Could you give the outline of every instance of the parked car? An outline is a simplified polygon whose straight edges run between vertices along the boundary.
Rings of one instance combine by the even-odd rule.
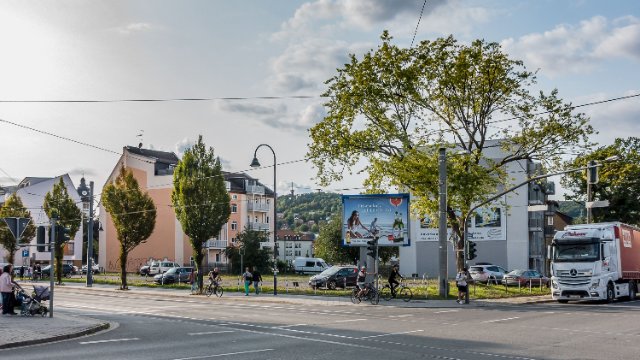
[[[142,265],[139,270],[139,274],[143,276],[147,276],[150,275],[150,269],[151,265]]]
[[[489,264],[487,265],[474,265],[469,268],[469,272],[473,280],[479,282],[493,282],[497,284],[502,282],[503,276],[509,272],[502,267],[495,265]]]
[[[92,264],[93,274],[98,274],[100,273],[100,269],[99,264],[95,263]],[[83,265],[81,270],[82,272],[82,274],[86,274],[87,272],[88,265],[86,264],[84,265]]]
[[[519,285],[524,287],[533,286],[539,286],[541,285],[549,287],[549,279],[537,271],[535,270],[514,270],[506,274],[503,278],[503,284],[510,285]]]
[[[313,288],[323,287],[327,287],[328,289],[345,288],[345,278],[346,280],[346,287],[355,286],[357,277],[358,269],[356,266],[351,265],[341,266],[335,265],[316,275],[312,276],[309,281],[309,285]]]
[[[294,272],[301,274],[316,273],[320,273],[329,268],[329,267],[323,259],[319,258],[299,257],[294,259]]]
[[[154,275],[154,281],[159,284],[170,284],[178,282],[185,283],[189,281],[190,275],[193,269],[192,267],[176,267],[172,268],[161,274]]]
[[[161,274],[167,271],[172,268],[179,267],[181,266],[177,263],[170,261],[153,261],[149,269],[149,273],[150,275]]]
[[[63,276],[68,277],[77,273],[77,268],[74,266],[70,264],[63,264],[62,267],[62,272]],[[42,269],[42,277],[48,277],[50,273],[50,265],[48,265],[43,268]]]

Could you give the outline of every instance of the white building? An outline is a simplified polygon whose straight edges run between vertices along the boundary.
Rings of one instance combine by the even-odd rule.
[[[79,195],[69,175],[66,174],[59,177],[53,178],[45,178],[29,177],[25,178],[14,188],[15,192],[20,198],[24,206],[30,213],[35,226],[50,226],[50,220],[44,211],[43,206],[45,195],[53,190],[53,186],[59,182],[61,177],[66,186],[68,194],[82,212],[83,204]],[[17,251],[15,255],[15,265],[32,265],[36,262],[43,263],[48,263],[50,260],[50,251],[41,252],[37,251],[37,240],[35,236],[28,247],[24,247]],[[83,244],[82,239],[83,230],[81,221],[81,226],[73,238],[75,240],[65,245],[63,260],[66,263],[73,263],[76,265],[81,265]],[[0,246],[0,259],[7,258],[6,250]],[[6,192],[5,199],[9,197],[14,192]],[[27,256],[23,256],[23,251],[26,251]],[[48,243],[48,232],[47,230],[46,240]]]
[[[476,243],[477,257],[469,262],[470,265],[482,262],[498,265],[508,269],[536,269],[543,272],[545,255],[544,242],[544,211],[528,212],[528,205],[536,205],[545,204],[547,195],[552,195],[553,187],[544,182],[541,184],[531,183],[511,192],[487,207],[478,211],[481,215],[472,217],[470,230],[473,234],[472,240]],[[410,246],[400,248],[400,271],[404,274],[418,274],[418,276],[437,277],[439,272],[439,254],[438,229],[429,227],[418,219],[412,218],[410,225]],[[532,176],[540,174],[541,165],[525,160],[508,163],[506,169],[513,185],[525,181]],[[451,230],[448,234],[448,276],[455,276],[456,271],[455,250],[453,246]],[[500,159],[505,155],[498,146],[487,146],[486,157],[493,159]]]

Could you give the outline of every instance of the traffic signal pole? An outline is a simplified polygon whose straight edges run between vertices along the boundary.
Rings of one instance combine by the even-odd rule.
[[[448,294],[448,276],[447,272],[448,268],[447,260],[447,214],[446,210],[447,204],[447,179],[446,148],[440,148],[439,151],[439,213],[439,296],[446,299]]]
[[[49,317],[53,317],[53,313],[54,283],[54,263],[57,226],[56,224],[57,218],[53,217],[51,219],[51,225],[52,229],[49,249],[50,251],[50,271],[49,276],[50,280],[49,309]]]

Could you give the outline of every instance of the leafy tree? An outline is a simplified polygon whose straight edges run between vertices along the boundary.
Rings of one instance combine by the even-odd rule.
[[[67,187],[61,176],[59,182],[54,185],[52,190],[45,195],[43,206],[45,212],[50,219],[57,218],[57,225],[69,229],[70,239],[75,241],[75,236],[80,227],[82,215],[81,211],[68,193]],[[57,238],[54,246],[55,254],[55,270],[57,282],[61,284],[62,272],[63,250],[67,242]]]
[[[600,147],[591,152],[584,152],[567,164],[567,168],[585,167],[590,160],[600,161],[613,156],[619,156],[618,161],[610,162],[604,164],[598,168],[599,176],[599,182],[592,185],[592,194],[594,200],[609,200],[611,206],[602,208],[592,208],[593,222],[619,221],[631,224],[640,225],[640,138],[630,137],[626,139],[616,138],[613,144]],[[563,186],[572,191],[574,195],[568,195],[568,199],[582,202],[586,201],[587,196],[586,185],[586,172],[577,172],[569,174],[561,180]]]
[[[157,215],[155,205],[151,197],[140,189],[139,185],[132,172],[122,167],[116,181],[105,186],[102,193],[102,201],[106,210],[112,218],[120,245],[120,254],[119,258],[121,273],[121,290],[128,290],[126,268],[128,254],[137,246],[147,241],[154,229]]]
[[[349,264],[354,264],[359,256],[359,248],[355,247],[345,247],[341,246],[342,242],[342,216],[341,213],[333,216],[330,221],[320,227],[320,232],[314,243],[314,252],[315,256],[324,259],[327,263],[338,264],[342,263]]]
[[[174,188],[171,197],[178,221],[180,222],[185,233],[189,236],[194,254],[198,279],[199,291],[202,292],[203,284],[203,276],[202,272],[204,255],[203,248],[205,242],[219,233],[222,227],[228,220],[231,212],[230,205],[230,197],[226,189],[224,178],[221,169],[220,159],[214,156],[214,150],[211,146],[208,150],[202,140],[202,136],[199,136],[198,142],[186,152],[174,171]]]
[[[448,158],[448,195],[447,214],[449,225],[458,236],[457,249],[462,250],[463,242],[461,222],[474,204],[487,199],[501,188],[509,185],[510,177],[505,170],[505,165],[518,161],[538,160],[550,167],[559,164],[560,156],[568,152],[575,152],[587,145],[588,136],[594,131],[583,114],[572,114],[572,106],[561,101],[555,89],[549,94],[532,95],[530,89],[536,82],[535,74],[527,71],[521,61],[510,59],[496,43],[477,40],[468,45],[460,44],[451,36],[421,43],[413,48],[401,48],[393,44],[386,30],[382,35],[382,45],[359,58],[355,56],[328,81],[327,116],[310,130],[311,142],[308,155],[317,169],[317,178],[322,186],[342,179],[345,173],[365,173],[368,192],[384,192],[391,188],[409,189],[418,198],[412,205],[416,214],[436,215],[438,208],[438,148],[443,147],[465,154]],[[497,145],[504,151],[505,156],[497,159],[488,154]],[[463,267],[462,251],[456,251],[458,268]],[[365,167],[357,167],[361,160],[367,161]],[[496,144],[490,139],[501,139]]]
[[[241,274],[244,270],[240,266],[241,259],[240,252],[244,251],[242,261],[245,267],[252,267],[256,266],[260,271],[266,271],[269,267],[272,257],[272,253],[270,249],[261,249],[260,242],[268,242],[268,232],[253,230],[247,227],[237,235],[237,246],[229,246],[224,251],[225,255],[231,262],[234,269],[239,269]]]
[[[12,194],[0,208],[0,243],[7,251],[7,262],[13,264],[15,260],[15,252],[19,249],[19,245],[22,244],[29,243],[35,235],[36,228],[32,221],[29,222],[21,237],[16,241],[5,222],[1,220],[1,218],[12,217],[31,218],[31,214],[24,206],[20,197],[16,194]]]

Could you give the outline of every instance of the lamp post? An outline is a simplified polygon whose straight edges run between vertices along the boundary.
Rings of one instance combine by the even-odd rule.
[[[592,212],[593,202],[593,185],[598,183],[598,167],[602,166],[602,163],[606,162],[610,162],[619,160],[619,155],[615,155],[607,158],[600,162],[593,160],[588,161],[587,166],[587,201],[586,205],[587,213],[587,224],[590,224],[593,220]]]
[[[273,203],[273,218],[274,228],[273,235],[274,271],[274,290],[273,294],[277,296],[277,275],[278,271],[277,266],[277,259],[275,249],[277,241],[277,199],[276,188],[277,184],[276,180],[277,172],[277,163],[276,156],[275,152],[272,147],[267,144],[261,144],[254,150],[254,157],[250,165],[253,169],[261,166],[259,161],[257,158],[257,153],[258,149],[264,146],[269,148],[273,154],[274,163],[273,168],[273,192],[274,196]]]

